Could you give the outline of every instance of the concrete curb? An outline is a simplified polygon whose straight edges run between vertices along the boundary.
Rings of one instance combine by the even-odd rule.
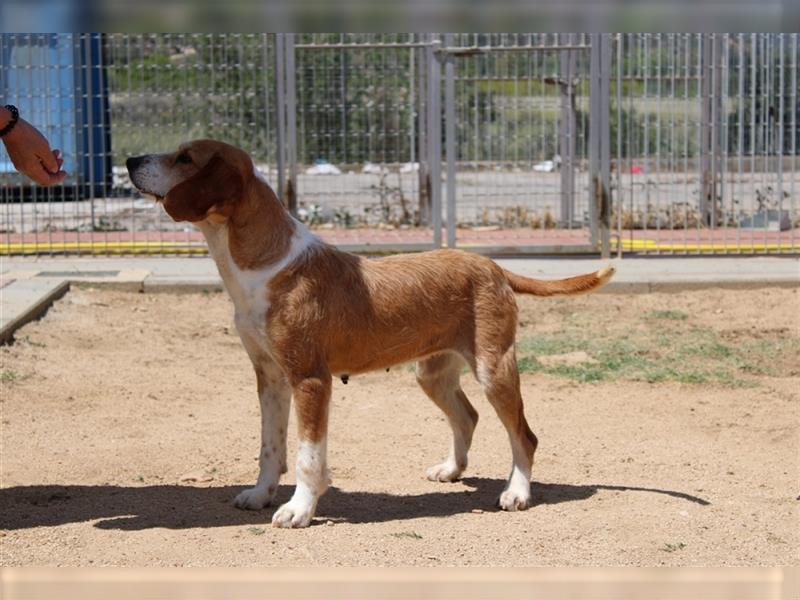
[[[0,326],[0,345],[6,344],[12,341],[16,331],[24,325],[43,316],[56,300],[64,296],[70,288],[70,282],[63,280],[49,280],[43,279],[32,282],[28,281],[13,281],[2,289],[3,299],[2,303],[3,313],[2,326]],[[10,292],[13,298],[7,297]]]
[[[777,287],[782,288],[800,288],[800,281],[787,279],[741,280],[731,279],[716,281],[702,281],[690,280],[637,282],[611,281],[595,293],[620,294],[674,293],[714,289],[739,290],[750,290]]]
[[[780,279],[764,280],[760,281],[756,280],[725,280],[716,282],[686,281],[660,282],[653,282],[649,284],[649,293],[671,293],[712,289],[739,290],[751,290],[767,288],[800,288],[800,281],[796,280]]]

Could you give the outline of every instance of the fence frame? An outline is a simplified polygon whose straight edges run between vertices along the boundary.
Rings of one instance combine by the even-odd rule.
[[[562,98],[562,117],[566,115],[569,123],[575,123],[574,85],[572,80],[576,53],[582,51],[590,51],[591,82],[606,80],[605,84],[590,88],[590,123],[604,123],[608,131],[609,109],[608,102],[601,102],[600,95],[608,92],[608,81],[610,77],[610,58],[601,62],[599,58],[602,46],[599,40],[608,34],[595,34],[590,45],[573,43],[572,36],[567,44],[532,46],[486,47],[452,47],[452,33],[444,37],[446,46],[437,51],[445,60],[446,111],[445,118],[446,128],[445,137],[447,150],[445,159],[447,174],[447,245],[452,248],[456,247],[456,224],[455,113],[454,74],[453,63],[456,58],[496,52],[559,52],[563,79],[559,82]],[[608,219],[602,222],[590,199],[590,228],[591,242],[587,244],[563,244],[557,245],[535,244],[529,245],[479,246],[471,248],[488,254],[568,254],[601,252],[604,258],[609,255],[609,238]],[[575,149],[574,128],[560,124],[559,144],[562,155],[560,192],[562,209],[569,223],[574,222],[575,197],[574,193],[575,169]],[[606,143],[606,152],[599,154],[594,162],[590,162],[590,182],[596,179],[595,172],[604,174],[607,183],[610,163],[610,155]],[[610,186],[606,185],[605,189],[610,196]]]
[[[566,43],[520,46],[455,46],[453,34],[420,34],[418,41],[399,43],[338,43],[332,44],[294,43],[293,34],[277,34],[276,72],[285,74],[285,83],[276,88],[279,107],[286,122],[286,165],[278,164],[280,194],[289,210],[296,210],[295,183],[297,168],[295,112],[296,100],[294,96],[295,50],[330,50],[402,48],[419,49],[425,67],[419,69],[418,127],[421,206],[426,203],[430,206],[431,248],[458,247],[456,232],[457,219],[455,79],[454,63],[459,58],[498,52],[558,52],[562,57],[562,114],[575,123],[575,90],[573,80],[577,52],[589,52],[591,57],[590,123],[600,123],[598,131],[608,131],[609,103],[600,97],[608,94],[610,75],[610,35],[594,34],[590,44],[575,43],[571,35]],[[604,199],[597,207],[590,199],[589,224],[591,240],[590,244],[471,246],[471,250],[489,254],[567,254],[600,252],[608,257],[610,234],[609,223],[611,190],[609,182],[610,160],[608,140],[591,163],[589,179],[592,198]],[[562,126],[559,144],[563,159],[561,173],[561,206],[571,224],[575,219],[575,150],[574,127]],[[368,248],[352,247],[356,250],[410,249],[405,245],[373,245]],[[442,204],[442,170],[447,180],[444,208]],[[442,208],[445,212],[446,240],[442,239]],[[595,181],[603,181],[601,191],[594,191]],[[444,107],[442,107],[442,86],[444,90]]]
[[[558,236],[485,237],[469,248],[485,254],[610,254],[613,240],[616,251],[677,254],[798,253],[795,231],[800,225],[795,193],[798,181],[797,34],[599,34],[521,35],[403,34],[396,36],[320,36],[305,44],[298,33],[259,34],[247,43],[247,64],[240,33],[186,47],[212,53],[197,68],[212,70],[210,90],[221,97],[259,90],[265,110],[245,121],[245,102],[224,105],[223,124],[236,126],[257,124],[264,135],[259,149],[270,157],[260,169],[277,167],[276,192],[289,210],[298,215],[298,194],[341,208],[353,192],[365,212],[395,201],[398,188],[404,219],[386,209],[382,216],[393,224],[422,222],[414,242],[350,244],[347,249],[378,252],[466,246],[471,236],[457,230],[459,210],[471,224],[527,228],[533,217],[504,217],[503,210],[549,210],[551,198],[559,209]],[[112,122],[124,132],[146,121],[126,105],[113,117],[91,103],[113,95],[102,84],[103,78],[128,76],[128,85],[117,84],[116,95],[151,93],[153,101],[166,103],[184,92],[199,93],[187,77],[175,87],[168,75],[174,56],[162,45],[181,36],[148,34],[127,39],[129,61],[131,40],[156,48],[146,57],[167,61],[163,71],[138,63],[133,79],[126,60],[107,60],[104,51],[119,53],[118,42],[103,34],[80,34],[72,42],[88,62],[70,67],[75,75],[86,72],[74,95],[91,122],[102,112],[99,126],[88,126],[76,154],[82,179],[71,187],[48,190],[25,187],[35,202],[9,218],[8,240],[0,253],[77,253],[108,254],[151,250],[163,254],[203,252],[196,238],[180,238],[170,224],[153,229],[126,224],[126,229],[105,229],[102,220],[114,215],[119,198],[134,201],[129,186],[118,186],[109,143]],[[408,175],[399,176],[397,189],[381,176],[379,193],[369,178],[342,179],[340,195],[320,183],[298,178],[305,163],[338,147],[331,139],[355,140],[356,155],[344,145],[345,164],[375,155],[387,174],[410,156],[413,175],[408,196]],[[378,61],[368,62],[370,76],[357,78],[362,96],[384,73],[388,82],[375,84],[385,94],[375,110],[357,96],[337,96],[352,70],[327,87],[338,59],[309,61],[300,52],[405,49],[401,58],[381,53]],[[259,79],[218,93],[212,69],[220,68],[217,82],[249,73],[258,61],[264,69]],[[538,167],[532,161],[558,153],[560,174],[528,177]],[[23,184],[1,188],[7,216]],[[63,206],[50,225],[54,204],[74,197],[87,207]],[[345,115],[345,109],[355,111],[332,127],[326,125],[327,112]],[[109,181],[98,191],[80,182],[96,180],[100,170]],[[180,127],[185,115],[177,112],[172,121],[155,121],[156,126]],[[499,59],[506,52],[542,57],[518,61]],[[129,153],[144,142],[119,135]],[[156,84],[134,86],[145,68]],[[8,69],[59,68],[32,60],[29,67],[14,65]],[[307,92],[319,103],[331,102],[323,109],[304,104]],[[420,218],[406,210],[416,193]],[[477,55],[487,57],[460,69],[460,61]],[[404,94],[398,103],[385,100],[396,89]],[[133,231],[131,243],[111,231]],[[170,233],[152,241],[149,231]],[[36,215],[48,213],[41,230]],[[97,167],[95,159],[108,160],[108,167]],[[214,59],[218,41],[223,62]],[[401,118],[391,118],[391,109],[401,110]],[[530,91],[516,91],[527,81]],[[626,207],[631,220],[623,224]]]

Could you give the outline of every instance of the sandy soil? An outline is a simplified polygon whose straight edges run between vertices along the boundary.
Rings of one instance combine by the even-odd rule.
[[[617,381],[583,384],[544,373],[522,375],[526,414],[540,440],[532,486],[536,506],[522,513],[502,513],[492,507],[510,467],[510,452],[504,431],[470,376],[464,376],[464,388],[481,415],[467,471],[461,482],[449,484],[427,482],[423,471],[445,455],[450,433],[439,411],[421,394],[408,367],[335,383],[329,452],[334,487],[322,498],[313,527],[301,531],[269,528],[272,507],[251,513],[233,508],[231,498],[256,480],[259,422],[254,376],[232,325],[232,308],[225,294],[147,295],[76,288],[50,310],[44,319],[20,330],[16,344],[2,348],[2,461],[0,465],[0,562],[4,565],[226,566],[231,565],[797,565],[800,509],[798,475],[798,356],[780,354],[778,376],[753,376],[756,387]],[[770,289],[744,292],[714,291],[636,296],[597,295],[572,299],[520,299],[521,336],[557,330],[566,317],[589,314],[599,328],[641,328],[641,315],[654,310],[681,310],[729,340],[798,334],[798,291]],[[291,468],[279,492],[279,503],[289,498],[293,476]],[[290,466],[294,455],[294,435],[289,435]]]

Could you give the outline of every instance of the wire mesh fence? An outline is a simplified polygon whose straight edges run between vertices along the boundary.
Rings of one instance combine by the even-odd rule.
[[[458,229],[454,238],[469,238],[469,230],[498,228],[525,231],[530,245],[554,244],[587,244],[589,223],[588,195],[576,179],[588,169],[589,62],[589,36],[584,34],[543,35],[448,35],[444,41],[455,49],[451,53],[453,74],[445,73],[445,80],[454,79],[451,97],[445,101],[446,118],[452,118],[454,143],[454,189],[446,188],[453,198],[457,223],[473,227]]]
[[[618,37],[612,82],[611,143],[614,149],[616,196],[612,221],[624,249],[676,252],[704,252],[798,251],[795,230],[800,225],[796,192],[798,184],[797,157],[798,127],[797,34],[626,34]]]
[[[62,150],[70,176],[65,186],[41,189],[15,173],[6,155],[0,153],[0,253],[204,253],[202,237],[185,223],[173,223],[158,206],[138,196],[128,180],[123,161],[130,155],[174,149],[181,142],[202,137],[222,139],[246,149],[295,214],[333,242],[366,249],[388,246],[410,249],[448,244],[492,251],[525,252],[572,252],[605,250],[670,253],[798,252],[798,161],[798,34],[141,34],[1,34],[0,39],[0,93]]]
[[[62,149],[69,177],[64,187],[41,189],[15,173],[5,154],[0,161],[0,187],[2,195],[2,228],[6,252],[36,253],[206,252],[193,228],[171,221],[157,205],[139,196],[131,185],[123,162],[131,155],[172,150],[184,141],[204,137],[222,138],[251,152],[258,167],[270,176],[275,173],[275,105],[273,36],[258,34],[3,34],[0,38],[0,88],[6,101],[16,104],[24,117],[42,130],[54,146]]]
[[[420,215],[417,137],[419,133],[418,106],[419,66],[423,47],[413,34],[368,34],[356,35],[334,34],[304,34],[295,37],[297,103],[295,111],[297,123],[297,191],[299,211],[315,224],[329,223],[345,227],[364,225],[416,226],[421,223]]]

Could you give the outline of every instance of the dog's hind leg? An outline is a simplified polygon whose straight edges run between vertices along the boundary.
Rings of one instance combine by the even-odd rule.
[[[530,480],[534,454],[538,443],[525,418],[520,390],[520,383],[513,343],[500,351],[484,352],[479,354],[476,360],[476,375],[489,401],[495,409],[509,436],[512,450],[513,462],[510,478],[498,501],[500,508],[510,511],[523,510],[530,505]]]
[[[460,372],[465,363],[459,355],[447,353],[433,356],[417,362],[416,378],[426,395],[444,412],[453,432],[453,442],[448,459],[427,469],[427,479],[434,481],[455,481],[467,467],[467,456],[474,430],[478,420],[478,414],[472,406],[460,387]]]

